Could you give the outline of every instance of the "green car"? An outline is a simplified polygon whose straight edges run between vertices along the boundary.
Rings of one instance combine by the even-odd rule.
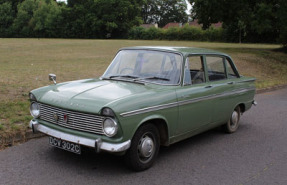
[[[56,84],[56,75],[50,73],[49,78],[55,84],[30,91],[29,97],[31,102],[30,109],[31,114],[34,118],[30,121],[30,125],[34,132],[41,132],[49,136],[50,145],[76,153],[81,154],[81,147],[91,147],[97,152],[103,151],[124,155],[128,166],[133,170],[140,171],[147,169],[152,166],[159,152],[160,145],[167,146],[213,128],[223,126],[227,133],[234,133],[238,128],[240,116],[254,104],[255,86],[255,78],[240,76],[231,58],[226,54],[206,49],[182,47],[130,47],[119,50],[109,67],[101,77]]]

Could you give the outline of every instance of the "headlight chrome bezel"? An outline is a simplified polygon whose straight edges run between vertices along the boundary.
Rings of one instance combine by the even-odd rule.
[[[32,102],[30,105],[30,114],[35,118],[39,118],[41,114],[40,110],[40,106],[39,103],[35,102]],[[38,114],[37,112],[38,110]]]
[[[109,118],[105,118],[102,123],[103,131],[106,136],[111,137],[115,136],[117,134],[118,130],[118,126],[117,122],[113,119],[108,117]],[[112,128],[113,130],[112,132],[108,130],[107,131],[107,127],[114,127]],[[105,124],[112,124],[114,125],[110,126],[109,126]],[[107,122],[107,121],[111,121],[108,123]]]

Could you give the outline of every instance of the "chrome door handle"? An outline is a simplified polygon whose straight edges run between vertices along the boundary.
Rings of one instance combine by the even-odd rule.
[[[205,88],[210,88],[214,86],[211,85],[207,85],[209,86],[205,86]]]
[[[230,85],[235,83],[233,81],[231,82],[226,83]]]
[[[188,98],[190,96],[186,95],[182,95],[184,96],[181,96],[181,98]]]

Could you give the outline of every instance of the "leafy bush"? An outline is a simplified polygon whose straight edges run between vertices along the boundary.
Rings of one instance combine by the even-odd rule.
[[[163,34],[163,30],[162,29],[158,29],[154,27],[149,28],[137,27],[133,27],[129,32],[128,37],[129,39],[140,40],[157,40],[162,39]]]
[[[133,27],[129,32],[128,36],[129,34],[128,38],[131,39],[137,40],[142,39],[143,32],[145,31],[145,28],[141,27]]]
[[[146,29],[145,29],[142,36],[142,39],[147,40],[153,40],[158,39],[160,38],[160,34],[161,34],[160,30],[154,27]]]
[[[220,28],[215,28],[211,27],[207,30],[203,30],[199,27],[189,26],[190,25],[186,25],[181,28],[177,27],[172,27],[167,29],[157,28],[151,27],[153,28],[134,27],[130,30],[128,39],[134,39],[153,40],[184,40],[205,41],[225,41],[225,33],[224,29]]]
[[[179,31],[180,29],[176,27],[171,27],[164,31],[164,34],[162,38],[165,40],[179,40]]]
[[[211,27],[205,31],[205,39],[208,41],[225,41],[224,37],[225,33],[224,34],[224,29],[220,28],[217,28]]]

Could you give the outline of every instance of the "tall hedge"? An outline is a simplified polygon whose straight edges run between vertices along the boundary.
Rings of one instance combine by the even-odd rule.
[[[199,27],[190,26],[188,25],[184,25],[186,26],[180,28],[178,27],[173,27],[166,29],[161,28],[157,28],[151,27],[153,28],[133,27],[129,32],[129,39],[144,40],[183,40],[202,41],[217,41],[221,42],[226,41],[225,38],[225,33],[224,29],[220,28],[215,28],[211,27],[207,30],[203,30]]]

